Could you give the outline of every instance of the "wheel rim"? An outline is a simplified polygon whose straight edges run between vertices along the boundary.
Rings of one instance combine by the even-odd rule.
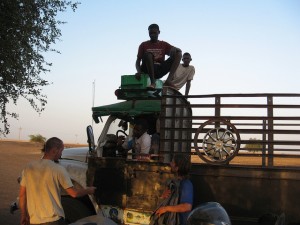
[[[195,135],[194,142],[195,149],[199,157],[204,161],[211,164],[223,164],[227,163],[235,157],[239,150],[240,146],[240,136],[237,130],[234,125],[227,121],[222,119],[213,119],[207,121],[200,126],[197,130]],[[205,134],[202,140],[202,145],[200,149],[198,145],[199,141],[198,140],[199,134],[204,132],[204,127],[213,125],[216,126],[217,123],[219,126],[211,129]]]

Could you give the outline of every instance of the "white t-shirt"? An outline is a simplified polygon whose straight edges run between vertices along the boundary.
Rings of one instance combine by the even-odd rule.
[[[139,153],[145,154],[149,154],[149,153],[151,146],[151,137],[146,131],[144,134],[137,139],[135,137],[135,141],[134,144],[133,144],[137,154],[141,154]]]
[[[173,78],[172,83],[176,88],[178,90],[179,90],[185,85],[188,80],[193,80],[194,74],[195,74],[195,70],[194,66],[190,65],[187,67],[185,67],[181,64],[180,64],[177,69],[174,75],[174,80]]]
[[[69,175],[65,168],[51,160],[43,159],[28,164],[22,173],[22,179],[20,185],[25,187],[26,189],[27,207],[30,218],[30,223],[37,224],[56,221],[60,219],[60,217],[65,217],[63,209],[61,203],[61,193],[60,189],[61,187],[65,189],[72,187],[73,185]]]

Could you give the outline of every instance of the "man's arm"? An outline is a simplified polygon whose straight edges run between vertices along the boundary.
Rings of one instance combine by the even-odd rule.
[[[189,93],[189,92],[191,85],[191,80],[193,79],[195,72],[195,68],[192,66],[190,66],[191,69],[187,78],[188,79],[186,83],[186,86],[185,95],[188,95]]]
[[[96,187],[88,187],[84,189],[85,188],[79,189],[77,189],[73,187],[69,187],[71,188],[67,188],[66,191],[71,197],[75,198],[84,196],[88,194],[93,194],[95,191]]]
[[[183,212],[187,212],[192,210],[192,205],[188,203],[184,203],[180,204],[172,206],[163,206],[159,208],[156,212],[157,215],[159,216],[167,212],[178,212],[182,213]]]
[[[185,95],[188,95],[189,93],[189,92],[191,85],[191,80],[188,80],[186,83]]]
[[[136,79],[139,80],[141,79],[141,64],[140,66],[141,59],[137,57],[135,65],[136,67],[137,73],[135,75]]]
[[[141,73],[141,63],[140,65],[141,59],[137,57],[135,65],[136,67],[137,73]]]
[[[20,224],[23,225],[29,225],[30,223],[29,216],[27,210],[27,204],[26,191],[26,187],[22,186],[20,186],[19,199],[19,206],[21,210],[21,217]]]

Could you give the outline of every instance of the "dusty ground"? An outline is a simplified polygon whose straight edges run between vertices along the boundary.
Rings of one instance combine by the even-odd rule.
[[[11,202],[15,201],[18,194],[19,188],[19,184],[17,183],[17,179],[25,165],[30,161],[39,159],[41,156],[41,151],[39,150],[43,147],[39,144],[27,142],[10,141],[6,141],[0,140],[0,191],[0,224],[11,225],[19,225],[20,215],[20,211],[16,211],[14,215],[10,214],[9,209]],[[65,144],[66,147],[76,147],[76,145],[69,144]]]

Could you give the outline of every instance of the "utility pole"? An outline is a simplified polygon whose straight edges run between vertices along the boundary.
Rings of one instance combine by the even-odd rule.
[[[94,107],[95,95],[95,80],[93,81],[92,92],[92,107]],[[93,117],[92,119],[92,129],[93,127]]]
[[[19,142],[20,140],[22,128],[21,126],[19,129]]]

